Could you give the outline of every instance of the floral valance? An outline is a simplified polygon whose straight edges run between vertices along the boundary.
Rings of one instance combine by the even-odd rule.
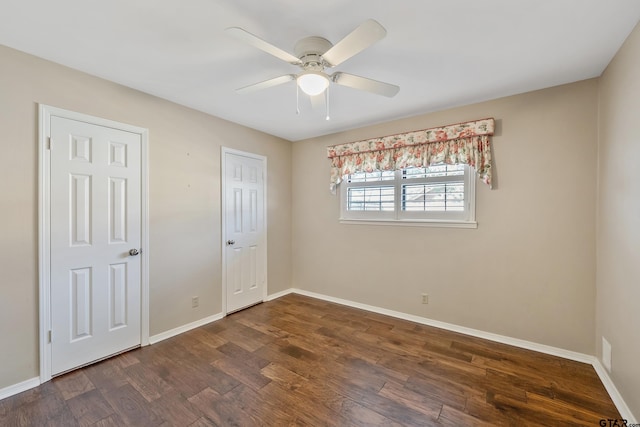
[[[494,118],[480,120],[410,132],[348,143],[327,147],[328,157],[331,162],[331,190],[333,191],[345,175],[360,172],[370,172],[382,170],[397,170],[410,167],[426,167],[436,164],[468,164],[476,169],[478,175],[486,184],[491,185],[491,152],[490,137],[494,131]]]

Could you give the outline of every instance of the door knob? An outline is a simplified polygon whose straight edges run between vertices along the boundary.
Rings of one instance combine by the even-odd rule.
[[[235,244],[235,241],[233,240],[229,240],[226,242],[228,246],[233,245]]]
[[[136,256],[140,253],[137,248],[136,250],[134,247],[134,249],[130,249],[129,251],[129,255],[132,256]]]

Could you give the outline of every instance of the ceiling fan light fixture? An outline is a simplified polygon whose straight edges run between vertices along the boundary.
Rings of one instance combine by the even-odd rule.
[[[330,82],[328,76],[324,73],[317,71],[306,71],[297,76],[297,84],[301,90],[309,96],[313,96],[321,94],[329,86]]]

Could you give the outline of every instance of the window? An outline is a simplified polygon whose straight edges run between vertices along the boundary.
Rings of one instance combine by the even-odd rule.
[[[341,185],[341,221],[357,220],[381,221],[392,223],[427,223],[456,226],[475,226],[475,181],[473,168],[467,165],[443,165],[431,166],[427,168],[411,168],[395,171],[383,171],[355,173],[345,177]]]

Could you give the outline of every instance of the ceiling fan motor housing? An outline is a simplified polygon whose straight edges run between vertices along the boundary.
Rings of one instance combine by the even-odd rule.
[[[314,36],[301,39],[297,42],[294,48],[295,55],[302,61],[302,69],[312,71],[322,71],[327,64],[322,60],[322,55],[330,49],[333,45],[325,38]]]

